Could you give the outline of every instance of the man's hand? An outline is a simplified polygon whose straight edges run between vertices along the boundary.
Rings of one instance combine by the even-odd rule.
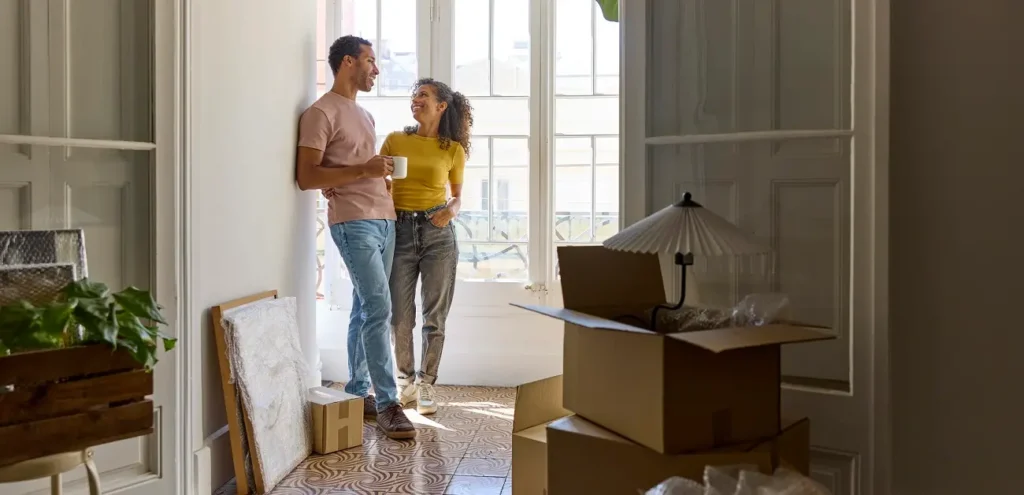
[[[376,155],[361,166],[363,170],[365,178],[383,178],[391,174],[394,170],[392,157]]]
[[[446,227],[455,216],[455,214],[452,210],[448,208],[444,208],[433,213],[429,218],[432,224],[436,227],[441,228]]]

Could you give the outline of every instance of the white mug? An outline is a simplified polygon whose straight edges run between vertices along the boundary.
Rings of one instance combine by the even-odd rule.
[[[392,179],[403,179],[407,177],[408,171],[408,164],[407,157],[397,156],[392,156],[393,163],[394,169],[391,175]]]

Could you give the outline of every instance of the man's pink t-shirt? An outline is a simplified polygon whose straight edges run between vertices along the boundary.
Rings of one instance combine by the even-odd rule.
[[[300,119],[298,146],[324,151],[321,167],[343,167],[363,164],[375,155],[375,123],[371,115],[354,101],[332,92],[327,92],[302,114]],[[384,178],[359,179],[339,187],[323,190],[324,195],[328,198],[328,220],[331,225],[356,220],[396,220],[393,198],[388,193]]]

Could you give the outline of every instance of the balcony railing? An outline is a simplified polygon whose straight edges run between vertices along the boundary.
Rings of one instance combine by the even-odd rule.
[[[501,212],[473,211],[463,210],[455,220],[456,232],[460,244],[459,264],[476,269],[480,264],[490,261],[500,260],[506,263],[512,262],[521,270],[526,271],[529,266],[527,250],[528,244],[528,213],[524,211]],[[618,227],[618,212],[598,211],[591,221],[592,211],[560,211],[555,213],[554,224],[554,241],[555,245],[588,244],[598,243],[615,232]],[[325,271],[328,249],[335,249],[327,227],[326,202],[321,199],[318,203],[317,216],[317,298],[324,298]],[[488,245],[493,249],[482,249]],[[340,269],[344,274],[345,270],[341,265]]]

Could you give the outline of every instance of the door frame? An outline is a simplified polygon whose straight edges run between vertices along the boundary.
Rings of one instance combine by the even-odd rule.
[[[152,471],[127,481],[125,485],[116,487],[119,491],[140,489],[145,485],[164,479],[172,480],[172,493],[190,493],[194,491],[186,482],[190,463],[180,462],[186,459],[187,431],[191,421],[185,415],[189,408],[186,402],[190,391],[191,364],[197,364],[198,355],[189,348],[194,344],[189,334],[188,311],[184,304],[187,286],[183,281],[181,268],[188,258],[183,256],[186,240],[182,226],[191,217],[186,201],[182,201],[182,178],[186,171],[182,158],[182,92],[183,88],[182,41],[187,39],[182,30],[181,16],[184,4],[191,0],[152,0],[153,72],[154,107],[153,112],[154,135],[151,142],[30,135],[0,135],[1,143],[36,146],[153,151],[150,188],[153,193],[150,214],[154,227],[151,232],[153,256],[149,269],[153,278],[152,288],[158,304],[164,307],[169,332],[179,340],[179,347],[162,357],[155,380],[157,390],[171,383],[174,392],[171,397],[160,397],[154,412],[156,449],[148,451]]]
[[[856,375],[868,378],[865,392],[870,398],[869,418],[871,463],[860,466],[871,486],[855,485],[861,493],[884,495],[891,493],[892,464],[889,345],[889,122],[890,0],[852,1],[853,23],[853,158],[852,225],[853,237],[851,269],[864,278],[854,277],[851,295],[851,313],[859,313],[857,332],[865,336],[854,341],[854,353],[869,353],[869,369]],[[619,200],[623,228],[640,220],[661,206],[650,204],[650,177],[647,147],[651,140],[647,135],[646,95],[647,85],[647,28],[649,21],[647,2],[620,2],[620,74],[629,75],[620,81],[620,183],[623,191],[631,191]],[[765,131],[748,133],[747,139],[810,137],[822,131]],[[694,136],[677,136],[666,142],[683,144]],[[705,135],[692,141],[707,140]]]
[[[187,64],[188,26],[184,19],[190,8],[190,0],[154,0],[154,89],[155,97],[154,142],[158,145],[156,153],[155,193],[154,210],[156,229],[155,255],[156,289],[162,305],[173,309],[167,314],[179,344],[165,359],[175,362],[175,407],[173,413],[164,419],[164,428],[173,433],[162,438],[160,465],[162,476],[174,476],[177,493],[188,494],[196,493],[192,455],[194,446],[190,440],[193,428],[201,423],[201,411],[196,423],[193,394],[202,391],[201,386],[193,387],[191,378],[198,375],[201,364],[201,337],[193,334],[193,309],[190,303],[191,257],[188,234],[191,223],[190,192],[187,187],[189,173],[187,161],[186,122],[187,87],[185,79],[189,69]]]

